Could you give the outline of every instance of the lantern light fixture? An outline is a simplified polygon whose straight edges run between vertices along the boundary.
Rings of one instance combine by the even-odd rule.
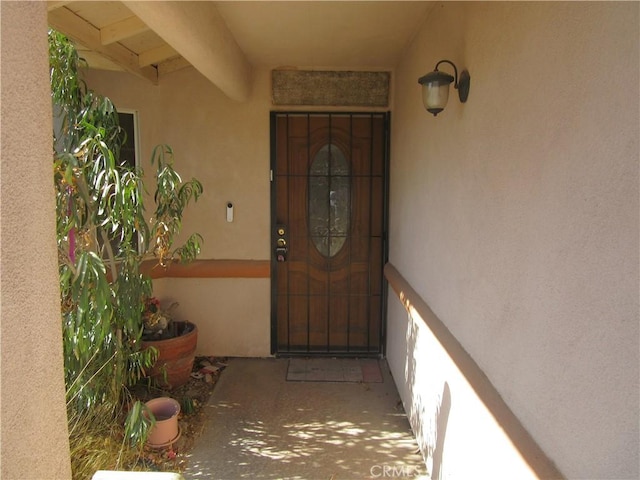
[[[426,110],[435,116],[443,110],[447,104],[449,93],[449,85],[454,81],[454,88],[458,90],[459,99],[461,103],[465,103],[468,97],[470,85],[470,77],[469,73],[465,68],[458,77],[457,68],[454,63],[448,60],[442,60],[436,63],[435,70],[417,79],[422,86],[422,97],[424,106]],[[445,62],[453,67],[455,76],[449,74],[438,70],[438,67]]]

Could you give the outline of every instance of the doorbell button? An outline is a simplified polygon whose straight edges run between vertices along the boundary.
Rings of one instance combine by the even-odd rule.
[[[234,213],[233,208],[234,210],[233,204],[230,202],[227,203],[226,214],[226,218],[227,222],[233,222]]]

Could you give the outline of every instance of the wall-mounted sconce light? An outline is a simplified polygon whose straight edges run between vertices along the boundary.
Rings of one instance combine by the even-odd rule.
[[[448,60],[441,60],[435,65],[435,70],[419,78],[418,81],[422,86],[422,97],[424,106],[426,110],[435,116],[443,110],[447,104],[449,93],[449,84],[454,82],[454,88],[458,90],[459,98],[461,103],[465,103],[468,97],[470,85],[470,76],[468,70],[463,70],[458,78],[458,70],[454,63]],[[448,63],[454,68],[455,77],[445,72],[438,71],[438,67],[443,63]]]

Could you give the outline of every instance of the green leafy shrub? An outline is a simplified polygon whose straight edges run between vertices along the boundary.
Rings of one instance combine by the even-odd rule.
[[[175,246],[174,241],[181,229],[183,212],[192,201],[196,201],[204,189],[196,178],[184,183],[174,168],[173,150],[165,145],[155,147],[151,160],[156,188],[154,193],[155,209],[149,221],[145,219],[143,172],[119,162],[120,149],[124,141],[124,131],[120,128],[116,108],[110,100],[89,90],[79,76],[82,62],[72,43],[62,34],[51,29],[49,37],[51,95],[58,126],[54,132],[53,172],[56,197],[57,238],[60,280],[65,376],[70,421],[78,421],[78,415],[92,416],[91,411],[99,408],[103,416],[106,409],[114,421],[121,410],[127,386],[134,384],[154,362],[157,354],[153,349],[140,351],[144,299],[152,295],[152,281],[141,273],[142,262],[153,257],[163,267],[174,259],[193,260],[200,251],[202,236],[193,233],[183,245]],[[139,443],[145,441],[147,428],[141,422],[144,416],[130,414],[125,436]],[[140,406],[134,406],[132,412],[139,412]]]

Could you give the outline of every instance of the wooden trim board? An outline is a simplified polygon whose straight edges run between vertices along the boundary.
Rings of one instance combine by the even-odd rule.
[[[152,279],[165,278],[270,278],[270,260],[226,260],[204,259],[202,260],[196,260],[187,264],[182,264],[178,262],[174,262],[166,268],[161,267],[154,261],[148,261],[144,262],[141,271],[146,274],[150,275]]]

